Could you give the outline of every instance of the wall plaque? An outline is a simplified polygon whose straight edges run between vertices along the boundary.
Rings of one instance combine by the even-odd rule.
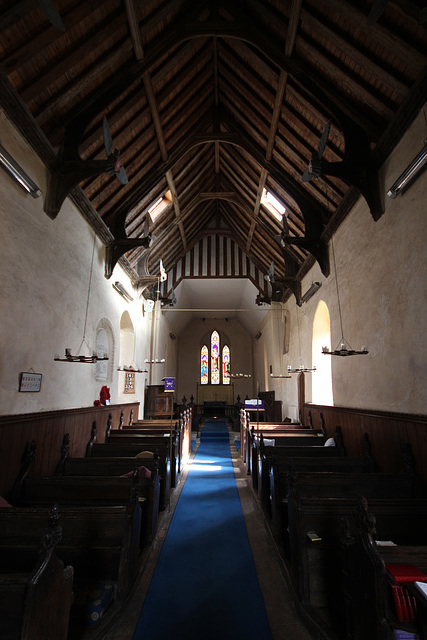
[[[20,375],[19,388],[19,392],[40,392],[42,379],[42,374],[33,372],[21,372]]]
[[[135,394],[135,373],[132,371],[125,371],[124,393],[127,394]]]

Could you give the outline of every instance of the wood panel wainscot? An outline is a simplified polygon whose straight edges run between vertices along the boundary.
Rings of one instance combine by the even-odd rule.
[[[332,436],[336,426],[340,426],[345,443],[347,455],[353,457],[362,456],[363,438],[364,434],[368,435],[369,440],[378,471],[395,473],[405,470],[405,459],[408,466],[415,465],[415,471],[425,487],[427,487],[427,468],[424,462],[427,455],[427,415],[422,415],[349,408],[309,404],[303,406],[304,419],[307,420],[311,413],[314,428],[320,428],[323,421],[328,436]]]
[[[0,496],[7,496],[20,472],[25,454],[33,455],[32,472],[36,475],[50,475],[54,473],[59,458],[64,435],[68,433],[70,437],[70,456],[83,457],[94,425],[96,425],[97,442],[105,442],[105,433],[110,422],[112,428],[117,428],[121,422],[128,423],[132,416],[138,418],[139,402],[95,407],[86,407],[46,412],[0,416]],[[34,441],[35,447],[30,446]]]

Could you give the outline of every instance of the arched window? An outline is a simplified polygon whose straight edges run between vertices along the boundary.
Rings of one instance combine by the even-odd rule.
[[[208,355],[209,353],[208,348],[205,344],[201,350],[201,384],[208,384],[209,380],[208,367]]]
[[[214,331],[211,335],[211,384],[220,384],[220,370],[219,349],[220,351],[219,342],[219,335],[217,331]]]
[[[322,347],[327,346],[330,350],[331,346],[330,315],[328,308],[324,301],[319,301],[313,321],[312,364],[316,367],[316,371],[312,376],[312,400],[313,404],[333,405],[332,368],[332,358],[322,354]]]
[[[213,331],[210,337],[210,342],[209,349],[206,344],[201,348],[200,373],[200,380],[201,384],[230,384],[231,379],[230,372],[230,349],[227,344],[221,348],[219,332]]]
[[[96,352],[99,357],[103,357],[107,356],[109,360],[98,360],[95,367],[95,378],[99,381],[107,381],[111,382],[113,378],[113,366],[115,354],[115,342],[113,329],[110,321],[106,318],[102,318],[97,327],[96,332]]]
[[[128,311],[124,311],[120,320],[120,364],[126,366],[134,366],[135,352],[135,335],[134,326]]]
[[[229,348],[226,344],[222,350],[222,357],[223,379],[223,384],[230,384],[230,352]]]

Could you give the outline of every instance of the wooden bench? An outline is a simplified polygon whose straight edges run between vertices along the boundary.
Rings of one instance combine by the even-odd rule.
[[[268,447],[260,445],[259,449],[257,467],[257,475],[253,469],[252,473],[252,481],[254,489],[257,493],[260,499],[262,508],[270,518],[270,506],[271,502],[270,497],[271,493],[270,482],[271,471],[274,464],[288,465],[290,460],[294,458],[307,457],[324,459],[343,456],[345,455],[345,450],[342,443],[342,438],[338,436],[339,431],[336,431],[337,446],[333,447],[317,446],[315,437],[311,445]]]
[[[106,442],[111,442],[118,441],[141,444],[142,446],[145,442],[151,447],[157,445],[161,446],[168,445],[170,450],[170,458],[176,469],[176,476],[182,471],[182,443],[179,436],[179,432],[173,430],[172,432],[162,429],[149,429],[145,427],[141,429],[130,427],[118,430],[111,430],[109,435],[106,439]]]
[[[246,439],[248,449],[246,459],[246,465],[248,473],[251,473],[253,468],[256,474],[257,459],[259,451],[260,443],[264,442],[265,446],[280,446],[283,438],[292,440],[294,446],[303,445],[306,443],[306,438],[312,439],[316,437],[322,437],[322,433],[302,427],[289,426],[282,429],[276,429],[269,431],[262,431],[251,430]],[[322,439],[317,441],[318,446],[323,445],[326,440]],[[288,446],[293,445],[290,441]]]
[[[240,425],[241,447],[243,460],[248,466],[248,472],[250,472],[252,441],[252,434],[257,433],[263,433],[265,437],[269,438],[269,432],[282,430],[291,433],[294,431],[301,432],[321,433],[326,437],[326,431],[324,419],[322,413],[320,414],[321,424],[320,430],[314,430],[311,414],[309,411],[309,417],[308,424],[304,425],[299,422],[293,422],[288,418],[283,421],[277,422],[267,421],[269,422],[255,422],[250,419],[248,412],[242,409],[240,413]]]
[[[11,526],[11,521],[15,519],[16,513],[15,508],[0,508],[0,639],[5,640],[68,640],[70,610],[73,597],[73,568],[69,566],[64,567],[64,563],[57,555],[56,548],[61,539],[62,534],[57,510],[53,513],[44,512],[42,517],[30,528],[23,526]]]
[[[159,456],[167,452],[167,455],[170,462],[170,471],[171,487],[175,487],[177,482],[180,466],[180,458],[176,434],[170,435],[170,432],[166,432],[162,431],[161,434],[137,434],[128,433],[124,430],[112,431],[105,444],[132,445],[138,446],[140,451],[147,451],[157,452]]]
[[[192,410],[189,407],[180,413],[178,420],[169,418],[154,418],[133,420],[133,413],[131,413],[129,424],[119,423],[118,429],[124,430],[131,429],[162,429],[165,431],[171,431],[171,429],[176,433],[178,441],[179,457],[178,461],[179,465],[179,473],[181,470],[183,461],[187,460],[190,452],[191,446],[192,414]],[[106,439],[108,439],[109,431],[107,428]],[[110,423],[110,431],[111,429],[111,421]]]
[[[291,478],[299,473],[322,472],[353,474],[372,473],[375,469],[375,464],[369,450],[365,455],[358,458],[350,458],[345,456],[329,457],[320,456],[316,457],[299,457],[285,458],[285,460],[273,460],[270,473],[270,481],[269,504],[263,507],[268,518],[273,536],[279,545],[283,545],[284,535],[288,525],[288,495],[291,485]]]
[[[351,640],[389,640],[393,635],[392,628],[406,628],[419,633],[421,638],[425,638],[426,620],[427,618],[424,599],[419,601],[415,623],[411,625],[398,623],[386,575],[386,564],[390,563],[414,565],[427,575],[427,514],[425,501],[410,502],[398,500],[389,505],[388,515],[381,513],[374,502],[363,497],[359,502],[354,512],[353,524],[346,520],[343,527],[341,539],[342,569],[342,584],[345,608],[346,639]],[[380,541],[393,541],[397,546],[382,546]],[[416,588],[410,588],[411,595],[417,597]]]
[[[293,429],[279,432],[275,431],[270,434],[261,432],[260,434],[254,433],[251,437],[251,452],[248,458],[248,471],[255,479],[259,473],[259,464],[260,452],[262,448],[272,447],[276,448],[294,446],[324,446],[326,440],[321,433],[310,429]]]
[[[86,457],[96,458],[103,457],[107,457],[111,458],[116,457],[134,458],[143,465],[148,458],[146,456],[152,454],[157,459],[159,467],[159,474],[162,479],[164,478],[167,483],[169,488],[174,488],[177,482],[176,467],[170,464],[170,450],[167,445],[159,446],[145,443],[143,444],[137,444],[121,441],[112,441],[105,443],[94,443],[91,447],[86,449]]]
[[[138,573],[139,546],[141,522],[141,511],[121,504],[116,506],[88,506],[82,507],[60,506],[62,537],[56,549],[57,555],[65,564],[74,567],[74,591],[83,592],[87,586],[100,581],[114,582],[117,601],[122,601],[127,597]],[[39,531],[49,516],[50,508],[38,506],[36,507],[14,507],[10,509],[0,509],[0,532],[7,531],[10,538],[22,536],[25,531],[29,537],[33,531]],[[71,617],[75,610],[71,606]],[[7,551],[8,541],[3,548]]]
[[[133,477],[129,478],[106,476],[73,476],[27,477],[21,485],[20,492],[15,494],[15,506],[47,506],[54,503],[58,503],[62,506],[108,506],[123,505],[130,510],[137,509],[140,513],[140,544],[141,548],[148,542],[152,540],[157,529],[157,517],[159,509],[159,479],[157,474],[148,479],[139,478],[137,474],[133,472]]]
[[[186,446],[190,447],[191,435],[191,430],[183,419],[176,421],[164,420],[148,419],[146,420],[133,422],[132,425],[123,425],[122,430],[125,434],[146,435],[155,435],[161,433],[169,433],[173,439],[174,445],[177,453],[178,475],[182,470],[184,461],[188,458],[189,451],[184,450]]]
[[[123,457],[99,457],[71,458],[67,455],[62,457],[57,466],[56,474],[66,476],[100,476],[119,477],[143,466],[150,471],[152,475],[152,479],[155,484],[159,483],[159,501],[158,510],[160,511],[165,509],[169,499],[169,485],[168,481],[160,476],[159,471],[159,463],[156,457],[135,458]],[[156,502],[155,497],[151,502],[153,522],[156,527],[157,514],[155,514]],[[153,486],[153,493],[158,489]]]
[[[353,526],[354,518],[354,511],[360,499],[355,490],[353,494],[346,497],[317,497],[294,494],[290,491],[288,504],[289,524],[289,556],[292,581],[302,605],[327,610],[336,631],[342,638],[345,626],[340,555],[340,541],[342,520],[346,517]],[[385,492],[379,491],[383,497],[374,497],[377,490],[373,486],[370,490],[369,503],[373,512],[380,516],[384,524],[382,532],[388,538],[393,518],[402,517],[406,510],[399,516],[395,508],[396,504],[407,505],[407,510],[415,512],[419,508],[427,513],[427,499],[407,498],[384,497]]]

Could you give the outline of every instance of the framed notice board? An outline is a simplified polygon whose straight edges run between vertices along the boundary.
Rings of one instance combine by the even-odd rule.
[[[42,374],[33,372],[20,372],[19,389],[20,392],[40,392],[42,379]]]

